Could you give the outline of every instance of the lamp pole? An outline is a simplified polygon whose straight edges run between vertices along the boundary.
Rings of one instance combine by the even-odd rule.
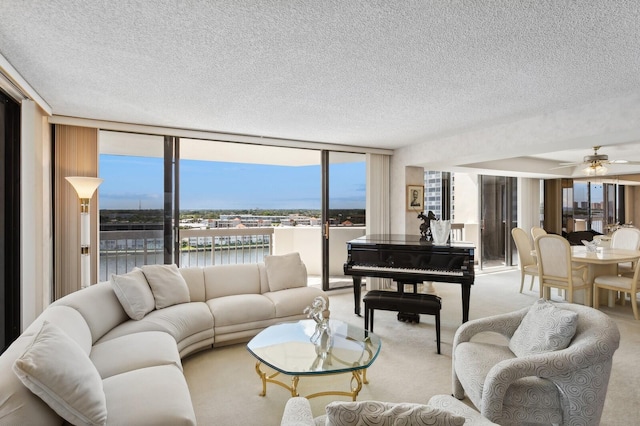
[[[94,177],[68,177],[64,178],[73,186],[79,198],[80,204],[80,254],[81,276],[81,288],[87,288],[90,284],[90,201],[94,193],[98,187],[103,181],[103,179]]]

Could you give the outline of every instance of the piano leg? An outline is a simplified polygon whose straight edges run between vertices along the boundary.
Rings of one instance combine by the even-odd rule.
[[[357,316],[360,316],[361,293],[361,277],[357,276],[352,277],[353,281],[354,299],[355,307],[354,311]]]
[[[470,294],[471,290],[471,284],[463,284],[461,285],[462,289],[462,303],[463,317],[462,322],[464,323],[468,321],[469,317]]]

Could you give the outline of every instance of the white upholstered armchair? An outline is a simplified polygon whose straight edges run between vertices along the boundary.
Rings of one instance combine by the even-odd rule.
[[[612,357],[619,344],[620,335],[616,324],[605,314],[595,309],[580,305],[539,300],[532,307],[505,314],[469,321],[457,330],[453,344],[453,395],[462,400],[466,394],[485,418],[502,425],[539,423],[570,425],[598,425],[602,412],[612,365]],[[508,338],[504,344],[473,339],[479,332],[497,332]]]

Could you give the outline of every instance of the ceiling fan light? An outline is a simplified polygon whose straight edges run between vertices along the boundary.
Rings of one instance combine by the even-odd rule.
[[[599,176],[601,176],[606,175],[608,171],[607,167],[606,167],[602,165],[598,165],[595,169],[595,174]]]
[[[606,167],[601,164],[596,164],[598,163],[594,164],[591,164],[585,168],[583,169],[583,173],[587,176],[601,176],[606,175],[608,171],[607,167]]]

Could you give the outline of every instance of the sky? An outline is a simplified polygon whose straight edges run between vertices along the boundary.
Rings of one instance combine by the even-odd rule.
[[[180,210],[213,209],[321,209],[321,165],[294,167],[187,160],[181,160],[180,165]],[[109,155],[101,154],[98,174],[104,181],[98,191],[100,209],[161,209],[163,204],[162,158],[156,158]],[[365,162],[332,164],[330,168],[330,209],[365,208]]]
[[[587,201],[588,197],[588,187],[587,183],[579,182],[574,182],[573,191],[574,202],[578,202]],[[592,183],[591,196],[591,202],[594,203],[603,202],[603,189],[602,184]]]

